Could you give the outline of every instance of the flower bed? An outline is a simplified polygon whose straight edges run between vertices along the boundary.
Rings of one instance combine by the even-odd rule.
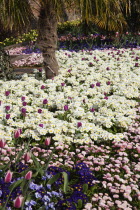
[[[139,107],[140,81],[140,51],[137,49],[111,49],[102,51],[87,51],[83,50],[78,52],[57,51],[57,56],[60,67],[60,75],[51,80],[38,80],[25,74],[21,80],[14,80],[5,82],[1,80],[0,101],[0,134],[1,160],[0,199],[1,204],[13,209],[17,207],[17,203],[22,205],[25,201],[24,209],[38,209],[42,207],[46,209],[131,209],[139,209],[140,193],[138,183],[139,177],[140,132],[139,127],[140,111]],[[9,187],[14,183],[19,183],[14,188],[6,204],[6,196],[13,187]],[[10,170],[6,177],[11,176],[11,180],[4,179],[6,173],[8,169],[2,166],[8,165]],[[38,53],[33,64],[41,62],[40,57],[37,61]],[[29,65],[23,59],[22,65]],[[27,196],[25,192],[28,192],[31,196]],[[49,168],[44,168],[49,163]],[[20,195],[24,196],[24,202]],[[22,183],[26,184],[25,189]],[[12,204],[13,199],[17,200]]]

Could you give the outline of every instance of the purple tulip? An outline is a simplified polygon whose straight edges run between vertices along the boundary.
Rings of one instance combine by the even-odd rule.
[[[43,85],[42,84],[41,89],[45,89],[45,86]]]
[[[65,86],[65,83],[61,83],[61,86]]]
[[[64,109],[66,111],[69,109],[67,104],[66,106],[65,104]]]
[[[68,72],[70,73],[71,71],[69,68]]]
[[[10,92],[11,91],[5,91],[5,96],[9,96]]]
[[[78,128],[82,126],[82,123],[80,122],[78,122],[77,125]]]
[[[40,67],[39,72],[42,72],[42,69]]]
[[[90,86],[91,88],[95,88],[93,87],[96,85],[92,84]]]
[[[24,108],[22,108],[21,111],[24,115],[26,113],[26,109]]]
[[[107,66],[106,70],[110,70],[109,66],[108,68]]]
[[[105,97],[107,94],[105,91],[104,93]]]
[[[72,100],[72,97],[68,97],[68,99]]]
[[[43,102],[44,105],[48,103],[48,100],[46,99],[44,99]]]
[[[106,84],[109,85],[112,83],[109,81],[107,81]]]
[[[10,114],[6,114],[6,119],[8,120],[10,118]]]
[[[89,62],[89,67],[92,67],[93,65],[93,63],[91,62]]]
[[[39,124],[39,126],[43,128],[45,126],[43,124]]]
[[[38,113],[42,113],[42,109],[38,109]]]
[[[8,111],[10,110],[10,106],[5,106],[5,110]]]
[[[100,82],[98,82],[97,81],[96,86],[100,87]]]
[[[104,99],[108,100],[108,98],[109,97],[105,96]]]
[[[94,112],[95,110],[96,109],[92,108],[91,107],[90,112]]]
[[[138,67],[140,65],[137,63],[135,63],[135,67]]]
[[[22,104],[24,106],[28,105],[26,104],[28,103],[24,101]]]
[[[23,95],[21,98],[22,101],[25,101],[25,97]]]

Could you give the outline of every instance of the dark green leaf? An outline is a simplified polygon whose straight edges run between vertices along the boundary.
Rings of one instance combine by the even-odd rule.
[[[40,166],[40,165],[36,158],[32,153],[31,155],[32,160],[33,158],[34,163],[37,168],[37,170]]]
[[[24,150],[21,150],[18,154],[16,161],[18,164],[19,160],[24,153]]]
[[[77,205],[78,209],[80,208],[81,209],[83,204],[81,199],[78,199],[78,207]]]
[[[15,190],[13,189],[19,186],[23,181],[23,179],[21,179],[17,181],[10,185],[9,190],[10,188],[10,192],[11,191]]]
[[[87,192],[88,188],[88,184],[84,184],[83,187],[83,192]]]
[[[54,149],[52,152],[52,153],[51,153],[46,165],[44,169],[45,172],[48,168],[49,163],[52,157],[53,153]]]

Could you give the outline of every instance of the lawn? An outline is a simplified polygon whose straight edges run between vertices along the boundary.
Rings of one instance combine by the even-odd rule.
[[[36,75],[42,75],[43,79],[38,79],[33,75],[24,74],[20,80],[0,81],[0,159],[0,209],[5,209],[12,210],[18,208],[29,210],[34,209],[55,209],[72,210],[76,209],[99,210],[119,210],[123,209],[128,210],[132,209],[136,210],[140,209],[140,192],[139,188],[140,170],[140,56],[140,51],[138,48],[134,49],[117,49],[113,48],[106,50],[81,50],[77,52],[64,50],[60,50],[56,52],[60,68],[59,75],[50,80],[44,80],[44,69],[35,69]],[[41,53],[32,53],[28,59],[22,60],[14,63],[15,66],[22,66],[39,65],[43,62]],[[9,51],[10,54],[22,54],[23,47]]]

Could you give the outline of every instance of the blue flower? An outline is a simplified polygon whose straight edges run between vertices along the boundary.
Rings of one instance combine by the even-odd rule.
[[[52,185],[48,184],[46,185],[49,190],[51,190],[51,186]]]
[[[0,190],[0,198],[2,195],[2,190]]]
[[[40,193],[36,192],[35,195],[36,198],[42,198],[42,197]]]
[[[42,185],[38,185],[32,182],[31,182],[29,186],[30,189],[35,190],[40,190],[42,187]]]
[[[34,200],[30,200],[30,201],[25,202],[25,205],[29,206],[27,207],[34,205],[36,205],[36,202]]]
[[[32,210],[32,207],[30,206],[25,208],[27,209],[25,210]]]
[[[45,194],[42,200],[46,202],[46,201],[49,202],[50,202],[50,198],[46,195]]]
[[[58,197],[59,197],[59,193],[58,192],[52,191],[52,195]]]

